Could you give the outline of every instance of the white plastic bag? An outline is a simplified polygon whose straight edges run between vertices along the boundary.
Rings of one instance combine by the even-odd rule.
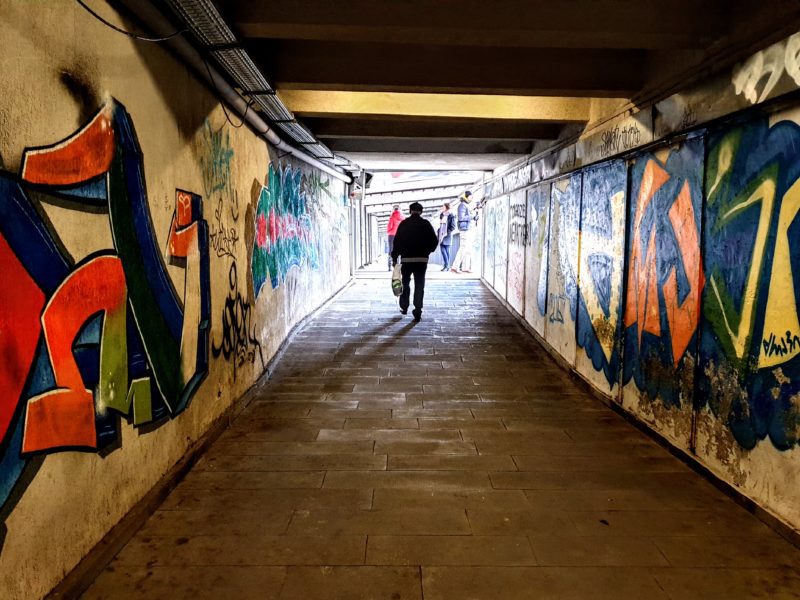
[[[399,263],[394,266],[392,273],[392,277],[391,282],[392,290],[395,296],[399,297],[403,291],[402,277],[401,270],[401,266]]]

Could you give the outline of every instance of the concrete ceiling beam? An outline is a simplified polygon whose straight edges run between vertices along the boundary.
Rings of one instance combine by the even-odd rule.
[[[459,95],[428,93],[390,93],[347,91],[326,91],[302,89],[279,89],[278,94],[289,110],[301,117],[380,119],[408,120],[423,117],[435,118],[507,120],[511,122],[528,121],[546,121],[562,123],[580,123],[590,120],[591,99],[579,97],[550,97],[499,95]]]
[[[440,46],[347,42],[281,40],[277,41],[251,42],[245,45],[256,61],[266,70],[269,80],[282,89],[298,89],[507,94],[600,97],[628,96],[643,86],[647,52],[639,50],[599,49],[592,50]]]
[[[525,158],[529,154],[473,154],[401,153],[358,152],[340,152],[342,156],[349,159],[368,171],[436,171],[459,170],[490,171],[519,159]]]
[[[414,153],[453,153],[476,154],[486,153],[519,154],[532,153],[533,145],[532,141],[473,140],[415,138],[361,138],[357,139],[326,139],[326,144],[333,152],[391,152]]]
[[[303,118],[303,123],[313,131],[318,138],[352,139],[371,138],[413,138],[483,140],[512,140],[527,141],[535,139],[557,139],[561,127],[561,123],[528,121],[522,120],[435,118],[427,117],[400,119],[386,115],[371,115],[377,118],[330,118],[308,117]]]
[[[627,0],[529,0],[523,3],[516,0],[441,0],[437,2],[426,0],[351,0],[335,3],[328,0],[298,0],[287,3],[262,3],[249,0],[228,0],[224,4],[225,13],[243,36],[255,38],[368,42],[414,43],[465,46],[480,46],[580,48],[683,49],[703,48],[728,27],[730,3],[719,0],[661,0],[656,8],[650,2],[631,2]]]

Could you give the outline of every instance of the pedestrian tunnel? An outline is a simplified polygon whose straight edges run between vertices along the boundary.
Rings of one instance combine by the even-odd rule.
[[[356,4],[331,7],[314,0],[282,5],[239,1],[61,0],[45,4],[11,0],[0,10],[0,72],[7,92],[0,97],[0,268],[6,282],[0,304],[0,597],[478,598],[613,597],[795,597],[797,586],[800,360],[799,272],[800,114],[798,110],[800,9],[781,3],[670,0],[662,7],[601,2],[554,3]],[[414,320],[414,280],[406,315],[391,290],[391,253],[407,218],[437,239],[418,257],[403,240],[400,262],[426,265],[420,319]]]

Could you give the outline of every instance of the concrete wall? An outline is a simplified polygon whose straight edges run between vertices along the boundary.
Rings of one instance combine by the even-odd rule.
[[[576,372],[597,389],[791,527],[800,530],[800,502],[796,501],[800,472],[800,317],[797,300],[800,288],[800,105],[790,98],[763,104],[800,86],[796,52],[800,36],[794,36],[768,51],[781,58],[767,79],[757,59],[738,64],[726,80],[715,80],[667,99],[601,132],[589,132],[576,145],[519,168],[528,174],[511,174],[486,186],[487,251],[484,278]],[[527,231],[524,264],[525,299],[512,298],[503,282],[520,268],[515,208],[509,228],[497,227],[515,181],[527,182]],[[683,125],[673,118],[678,104],[685,110]]]
[[[0,299],[0,598],[39,598],[50,590],[207,430],[211,423],[255,382],[294,325],[349,281],[348,212],[344,183],[277,155],[245,127],[231,128],[214,96],[158,45],[133,41],[101,25],[71,0],[53,0],[47,3],[3,0],[0,24],[2,91],[0,95],[0,269],[4,285]],[[135,28],[102,3],[97,9],[124,28]]]

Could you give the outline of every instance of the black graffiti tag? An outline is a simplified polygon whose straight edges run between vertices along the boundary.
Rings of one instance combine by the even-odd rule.
[[[263,367],[264,363],[261,345],[256,335],[252,320],[252,310],[250,302],[246,301],[238,290],[237,264],[233,262],[230,268],[229,275],[230,292],[225,301],[222,317],[222,340],[218,346],[215,341],[212,345],[212,354],[216,358],[221,355],[228,361],[233,362],[234,381],[238,370],[246,362],[254,363],[257,354]]]
[[[214,214],[214,221],[211,225],[211,229],[209,237],[210,245],[218,257],[229,256],[233,258],[239,238],[236,228],[229,226],[223,216],[223,202],[221,197]],[[235,222],[238,216],[231,207],[231,215]]]

